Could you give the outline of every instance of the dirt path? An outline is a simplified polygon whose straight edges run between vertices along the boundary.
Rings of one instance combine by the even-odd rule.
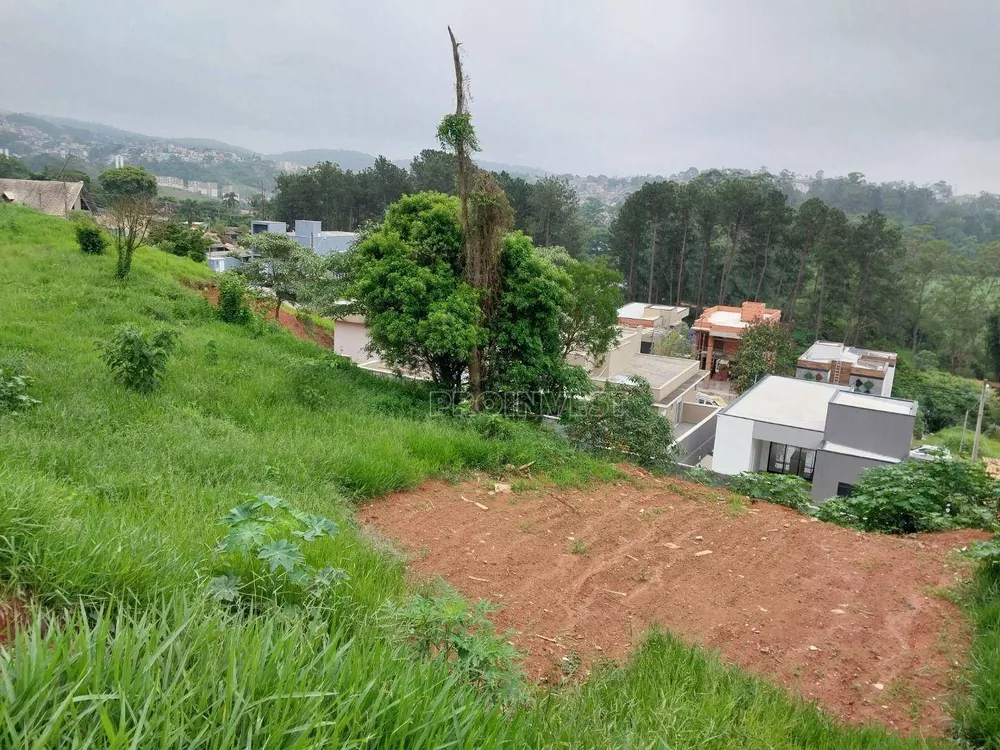
[[[903,538],[869,535],[808,519],[789,509],[760,502],[741,509],[726,492],[678,480],[641,478],[636,481],[565,491],[549,488],[494,494],[489,483],[429,483],[418,490],[384,497],[362,507],[359,516],[412,555],[411,569],[419,576],[441,575],[469,598],[487,598],[505,605],[495,618],[499,627],[516,630],[515,644],[528,655],[526,666],[533,679],[558,679],[563,658],[573,651],[588,665],[596,656],[621,658],[653,621],[685,638],[720,650],[724,658],[785,686],[850,722],[878,721],[903,731],[937,735],[947,732],[947,703],[953,679],[969,644],[966,626],[957,608],[933,592],[964,575],[950,552],[989,534],[967,531]]]

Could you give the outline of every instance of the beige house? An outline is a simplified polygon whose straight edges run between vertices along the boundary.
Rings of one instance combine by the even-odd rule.
[[[71,211],[91,211],[91,207],[83,194],[84,182],[72,182],[8,179],[0,179],[0,202],[28,206],[46,214],[68,218]]]
[[[650,353],[655,342],[667,330],[680,325],[689,313],[689,308],[681,306],[656,305],[639,302],[633,302],[625,305],[618,309],[618,323],[623,329],[641,332],[640,350],[644,353]]]
[[[673,424],[675,438],[682,462],[695,463],[710,451],[714,435],[714,417],[721,407],[713,403],[700,403],[698,388],[708,376],[708,372],[700,369],[698,360],[661,356],[642,352],[643,332],[640,328],[621,327],[619,345],[610,351],[599,363],[594,363],[580,353],[571,353],[566,360],[588,370],[591,380],[600,385],[610,382],[623,383],[634,377],[641,377],[651,384],[655,408]]]

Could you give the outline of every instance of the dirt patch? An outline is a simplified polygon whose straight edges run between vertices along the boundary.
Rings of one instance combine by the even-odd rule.
[[[18,630],[28,626],[30,620],[29,611],[26,605],[17,599],[5,599],[0,601],[0,645],[7,645],[13,642]]]
[[[951,552],[989,534],[969,530],[901,538],[864,534],[806,518],[789,509],[764,503],[741,506],[726,492],[674,479],[644,478],[580,490],[539,489],[494,493],[488,483],[429,483],[418,490],[391,495],[362,506],[359,516],[412,554],[411,569],[419,576],[441,575],[469,598],[487,598],[504,605],[494,619],[499,627],[515,630],[514,643],[527,655],[526,667],[533,680],[558,680],[562,659],[575,652],[587,664],[600,657],[621,658],[653,621],[686,639],[718,649],[725,659],[784,686],[849,722],[879,722],[902,731],[941,736],[948,730],[947,705],[956,671],[968,648],[968,629],[957,607],[934,593],[964,577],[968,570]]]
[[[334,336],[332,332],[325,328],[314,323],[305,323],[293,314],[282,308],[278,321],[281,326],[289,331],[298,338],[315,343],[322,347],[332,349],[334,345]],[[218,304],[219,291],[215,286],[205,285],[193,286],[201,294],[214,306]],[[273,321],[275,317],[274,303],[269,304],[265,301],[254,302],[254,309],[259,313],[264,314],[265,318]]]

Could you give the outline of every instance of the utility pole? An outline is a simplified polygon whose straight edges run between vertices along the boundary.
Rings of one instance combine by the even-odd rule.
[[[964,442],[966,434],[968,420],[969,414],[969,410],[967,410],[964,418],[961,438],[960,442],[959,455],[960,458],[962,454],[964,449]]]
[[[987,392],[987,382],[984,380],[980,399],[974,438],[971,459],[974,464],[978,460],[982,422],[984,414],[984,409]]]

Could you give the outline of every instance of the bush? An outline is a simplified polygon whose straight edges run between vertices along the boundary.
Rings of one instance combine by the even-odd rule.
[[[247,300],[247,288],[245,280],[239,275],[231,272],[223,274],[219,286],[219,297],[218,308],[219,318],[225,322],[239,324],[246,324],[250,321],[251,313]]]
[[[868,531],[891,533],[908,533],[963,528],[989,528],[996,522],[997,504],[997,485],[989,476],[981,463],[972,464],[956,460],[939,460],[927,462],[909,461],[896,465],[873,468],[863,472],[850,497],[832,499],[820,506],[817,516],[823,520]]]
[[[799,476],[766,473],[762,472],[744,472],[729,479],[728,488],[734,492],[753,498],[768,501],[801,511],[811,504],[810,484]]]
[[[526,695],[517,649],[509,643],[509,634],[498,634],[488,616],[499,608],[482,599],[473,606],[450,588],[435,592],[414,594],[398,606],[389,608],[390,621],[421,656],[441,661],[470,681],[489,697],[508,703],[516,702]]]
[[[282,499],[265,495],[255,495],[231,510],[219,522],[227,531],[215,550],[221,557],[214,576],[208,583],[207,594],[218,602],[236,605],[283,600],[292,603],[319,597],[349,577],[344,570],[330,566],[319,568],[309,565],[303,545],[324,537],[335,537],[339,532],[338,525],[326,517],[305,513],[292,508]]]
[[[103,359],[112,371],[116,381],[125,387],[145,395],[150,394],[161,385],[168,357],[172,353],[177,332],[169,330],[160,330],[148,337],[134,325],[129,325],[120,329],[111,340],[98,345],[103,351]]]
[[[567,415],[569,437],[580,446],[599,453],[608,453],[646,468],[666,469],[674,464],[673,431],[670,421],[660,416],[653,406],[652,390],[648,382],[640,377],[631,377],[628,383],[608,382],[579,414]]]
[[[289,365],[290,382],[294,396],[299,403],[311,409],[320,409],[325,406],[334,384],[331,374],[336,371],[351,368],[351,362],[347,358],[331,353],[321,358],[304,360],[293,362]]]
[[[93,224],[78,223],[75,228],[76,239],[82,252],[86,254],[96,255],[103,254],[107,248],[108,242],[106,237],[101,229],[97,226]]]
[[[17,372],[0,368],[0,414],[7,413],[17,413],[41,402],[29,396],[27,392],[32,382],[32,378]]]

